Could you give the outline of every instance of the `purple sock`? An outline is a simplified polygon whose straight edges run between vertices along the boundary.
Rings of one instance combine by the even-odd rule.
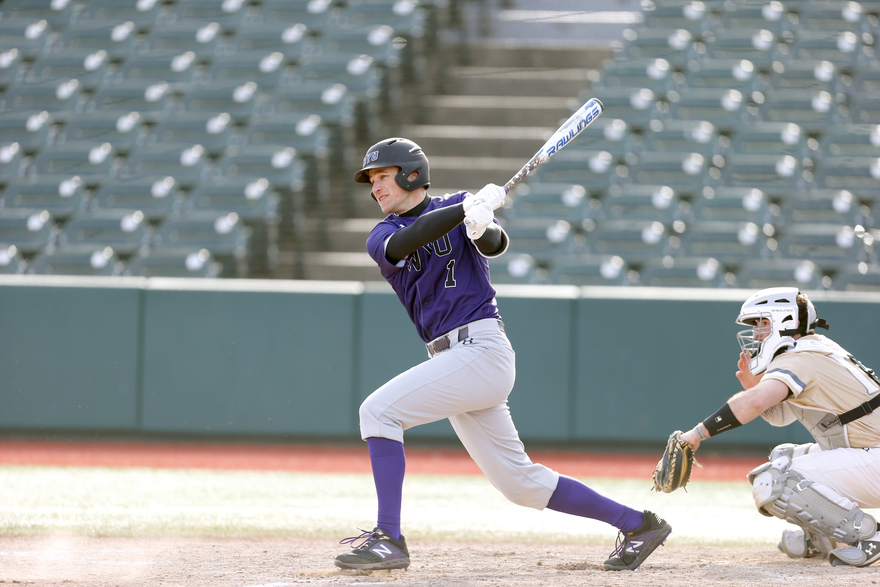
[[[397,441],[378,437],[371,437],[367,439],[378,502],[377,526],[397,541],[400,537],[402,493],[402,488],[405,472],[405,454],[403,444]]]
[[[581,482],[569,477],[560,475],[557,487],[546,506],[550,509],[573,515],[595,519],[605,522],[623,531],[628,531],[636,528],[643,523],[643,512],[627,507],[601,495]]]

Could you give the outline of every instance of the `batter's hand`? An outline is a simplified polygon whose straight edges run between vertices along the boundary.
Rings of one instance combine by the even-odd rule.
[[[473,206],[466,212],[464,222],[467,231],[467,235],[472,241],[481,238],[489,224],[491,224],[494,218],[494,213],[487,203],[483,202]]]
[[[507,193],[503,187],[495,184],[488,184],[475,194],[476,199],[487,203],[493,211],[501,207],[504,203]]]
[[[741,351],[737,365],[738,370],[735,375],[742,385],[744,390],[748,390],[755,386],[761,381],[763,374],[755,375],[751,374],[749,370],[749,358]]]

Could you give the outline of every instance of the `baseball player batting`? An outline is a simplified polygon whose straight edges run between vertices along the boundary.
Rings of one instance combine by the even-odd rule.
[[[491,183],[474,194],[463,191],[438,197],[429,196],[430,174],[428,157],[416,143],[402,138],[389,138],[371,146],[353,180],[372,185],[372,196],[387,216],[374,227],[367,239],[367,250],[398,296],[427,347],[428,359],[404,372],[374,391],[362,404],[359,411],[361,436],[367,442],[378,500],[376,528],[340,542],[354,547],[334,559],[337,567],[364,570],[408,568],[411,559],[401,528],[401,502],[405,468],[404,431],[423,424],[448,419],[467,451],[494,486],[513,503],[541,510],[545,508],[606,522],[620,530],[617,547],[603,564],[606,570],[634,570],[671,534],[671,526],[653,512],[635,510],[601,495],[584,484],[530,460],[512,420],[507,401],[515,381],[515,355],[504,329],[490,278],[487,259],[502,255],[508,247],[508,237],[494,217],[494,211],[504,203],[506,190]]]

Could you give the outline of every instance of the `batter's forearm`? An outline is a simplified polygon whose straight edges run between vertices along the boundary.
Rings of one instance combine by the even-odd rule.
[[[465,213],[462,204],[457,204],[428,212],[419,217],[413,224],[398,231],[390,238],[386,247],[386,257],[392,261],[400,261],[421,247],[442,237],[455,227],[463,222]]]

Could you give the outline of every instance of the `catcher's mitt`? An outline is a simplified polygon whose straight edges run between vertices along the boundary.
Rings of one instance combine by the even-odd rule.
[[[652,475],[654,485],[653,489],[659,492],[669,493],[681,487],[685,487],[689,480],[694,462],[694,451],[691,445],[680,439],[682,431],[675,431],[669,438],[664,452]]]

